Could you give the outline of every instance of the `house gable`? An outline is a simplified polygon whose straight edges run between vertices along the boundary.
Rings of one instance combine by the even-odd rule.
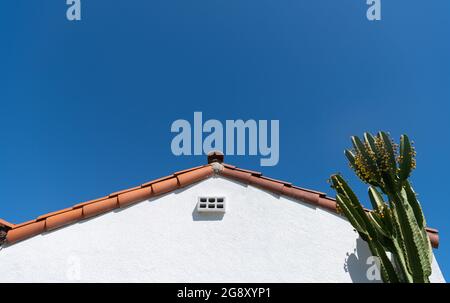
[[[225,176],[222,171],[162,194],[149,197],[134,205],[130,204],[56,228],[6,247],[0,253],[0,261],[3,267],[0,277],[1,282],[24,281],[67,282],[71,281],[94,282],[297,282],[368,282],[366,275],[369,251],[365,242],[361,240],[345,218],[318,204],[293,198],[259,186]],[[195,211],[199,196],[222,196],[227,198],[227,209],[225,214],[201,214]],[[82,204],[61,213],[56,212],[35,222],[49,222],[49,218],[97,203],[104,203],[122,195],[141,189],[135,189],[108,196],[101,200]],[[443,279],[438,266],[434,261],[432,281],[442,281]],[[209,164],[212,172],[218,169],[217,165]],[[157,182],[165,182],[172,178],[165,178]],[[197,171],[196,176],[203,175]]]
[[[285,196],[317,206],[336,213],[336,201],[324,193],[295,186],[290,183],[266,177],[259,172],[242,169],[235,166],[215,161],[218,159],[223,160],[223,155],[213,153],[208,159],[208,164],[180,171],[168,176],[151,181],[135,187],[115,192],[101,198],[77,204],[71,207],[40,216],[36,219],[19,224],[12,224],[0,219],[4,236],[0,238],[0,245],[5,242],[10,245],[37,235],[96,216],[143,201],[152,197],[156,197],[190,185],[215,175],[219,175],[224,177],[267,190],[276,194]],[[433,247],[437,248],[439,244],[439,235],[437,229],[426,228]]]

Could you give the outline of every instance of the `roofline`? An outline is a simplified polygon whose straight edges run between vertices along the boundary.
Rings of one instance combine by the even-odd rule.
[[[121,208],[185,187],[210,177],[215,174],[263,189],[277,194],[286,196],[327,210],[336,213],[336,200],[328,196],[324,193],[295,186],[291,183],[266,177],[260,172],[242,169],[235,166],[223,163],[212,163],[209,164],[179,171],[168,176],[145,183],[135,187],[115,192],[101,198],[80,203],[68,208],[42,215],[33,220],[18,224],[13,224],[0,219],[0,225],[5,226],[7,230],[6,243],[13,244],[44,232],[53,230],[95,216],[106,213],[117,208]],[[433,247],[438,249],[439,243],[439,235],[438,230],[426,227],[427,232]]]
[[[7,228],[8,229],[15,227],[13,226],[15,225],[11,223],[4,220],[0,218],[0,226],[3,226]]]

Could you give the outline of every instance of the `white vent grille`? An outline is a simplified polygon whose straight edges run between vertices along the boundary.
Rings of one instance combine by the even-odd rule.
[[[210,212],[221,213],[225,213],[226,207],[226,201],[225,197],[207,197],[203,196],[198,198],[197,209],[198,212]]]

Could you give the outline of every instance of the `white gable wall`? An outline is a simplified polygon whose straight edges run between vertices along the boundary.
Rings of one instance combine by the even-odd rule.
[[[353,282],[367,282],[366,273],[370,266],[365,263],[370,254],[366,244],[360,240],[349,223],[342,217],[322,209],[219,177],[213,177],[184,189],[53,231],[4,248],[0,252],[0,282]],[[227,200],[227,211],[225,215],[200,214],[195,211],[198,196],[225,196]],[[438,266],[434,261],[432,282],[444,282]]]

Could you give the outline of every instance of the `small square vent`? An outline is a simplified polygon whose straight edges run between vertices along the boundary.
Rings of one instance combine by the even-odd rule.
[[[225,197],[205,197],[203,196],[198,198],[197,209],[198,212],[206,212],[225,213],[226,206],[226,202]]]

